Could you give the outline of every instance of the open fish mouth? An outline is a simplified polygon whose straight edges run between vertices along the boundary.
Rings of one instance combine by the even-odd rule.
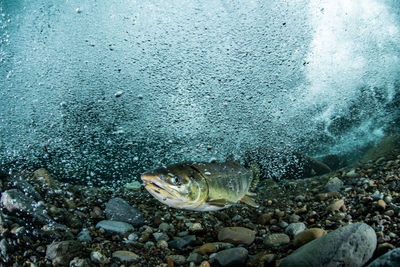
[[[164,195],[168,195],[173,197],[177,197],[176,194],[173,194],[172,191],[169,190],[164,187],[153,181],[154,179],[154,177],[148,178],[150,177],[142,176],[142,179],[144,183],[146,190],[155,192],[156,193]]]

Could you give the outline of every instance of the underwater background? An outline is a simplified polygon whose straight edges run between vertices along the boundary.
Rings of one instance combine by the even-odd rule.
[[[27,267],[55,266],[206,267],[245,266],[249,267],[328,266],[371,267],[400,266],[400,0],[328,0],[212,1],[180,0],[173,1],[135,0],[0,0],[0,266]]]
[[[24,1],[1,0],[0,33],[0,165],[4,173],[15,169],[45,167],[60,179],[91,184],[121,184],[138,179],[143,171],[162,165],[187,160],[224,160],[231,154],[238,158],[249,150],[267,148],[274,152],[295,151],[315,157],[337,154],[349,162],[359,160],[366,149],[386,136],[398,131],[400,91],[400,5],[398,1],[264,1]]]

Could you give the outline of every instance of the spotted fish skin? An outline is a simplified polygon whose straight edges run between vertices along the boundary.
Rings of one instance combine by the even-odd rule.
[[[188,162],[180,163],[157,169],[143,174],[142,179],[145,184],[145,188],[157,199],[161,202],[169,206],[176,208],[200,211],[214,211],[226,208],[240,201],[253,206],[257,206],[253,200],[248,197],[250,186],[254,176],[252,171],[243,167],[239,163],[232,161],[226,162]]]

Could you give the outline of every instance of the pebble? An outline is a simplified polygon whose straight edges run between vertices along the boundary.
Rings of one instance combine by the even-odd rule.
[[[309,242],[326,234],[326,231],[322,229],[318,228],[309,228],[311,229],[307,229],[299,233],[294,236],[293,243],[294,247],[299,247]]]
[[[301,218],[300,216],[296,214],[293,214],[289,216],[289,221],[290,223],[294,223],[299,222],[299,221]]]
[[[103,264],[108,264],[110,261],[110,259],[101,253],[97,251],[94,251],[90,253],[90,257],[91,261],[92,261],[96,263]]]
[[[160,248],[165,248],[163,249],[168,248],[168,244],[167,241],[163,240],[159,240],[157,243],[157,247]]]
[[[203,244],[200,248],[196,249],[196,252],[200,253],[201,255],[205,255],[213,253],[215,253],[217,250],[216,246],[212,243],[205,243],[207,244]]]
[[[289,235],[290,236],[294,236],[298,234],[306,229],[306,227],[304,223],[299,222],[297,223],[292,223],[285,229],[285,233]]]
[[[400,266],[400,248],[396,248],[392,250],[379,257],[369,264],[367,267],[396,267]]]
[[[352,266],[356,267],[364,265],[372,256],[375,250],[377,241],[375,231],[368,225],[364,223],[356,223],[340,228],[325,235],[301,247],[285,258],[284,258],[279,267],[298,266]]]
[[[9,250],[10,252],[11,248],[11,247],[6,240],[7,239],[2,239],[0,242],[0,251],[3,256],[6,257]]]
[[[199,264],[201,263],[203,259],[202,255],[198,254],[200,253],[192,252],[188,257],[186,260],[188,262],[193,262],[198,265]]]
[[[114,221],[110,220],[102,220],[96,224],[96,228],[102,228],[106,231],[113,233],[117,233],[123,235],[126,233],[134,230],[133,226],[125,222]]]
[[[203,228],[201,224],[199,223],[192,223],[194,224],[190,225],[189,230],[191,232],[198,232],[203,230]]]
[[[162,233],[158,232],[157,233],[153,233],[153,237],[154,237],[156,241],[165,240],[163,241],[168,241],[170,239],[168,235],[166,233]]]
[[[218,240],[224,242],[228,242],[234,244],[242,244],[249,245],[254,242],[255,237],[255,233],[254,231],[247,228],[241,227],[227,227],[222,229],[221,229],[218,234]]]
[[[262,214],[258,217],[257,222],[259,224],[264,225],[269,223],[271,219],[271,216],[267,214]]]
[[[167,223],[163,222],[159,225],[158,229],[163,232],[169,232],[171,230],[171,226]]]
[[[387,205],[384,200],[380,199],[377,203],[380,208],[384,210],[385,208],[386,210],[386,205]]]
[[[142,216],[139,211],[139,210],[131,206],[131,205],[121,198],[113,198],[106,203],[105,214],[108,220],[111,220],[125,222],[130,224],[136,227],[143,225],[144,221]]]
[[[166,259],[171,258],[173,262],[174,263],[180,265],[181,265],[185,264],[186,260],[186,257],[182,255],[170,255],[165,257],[168,258]]]
[[[79,241],[86,242],[91,242],[92,240],[90,233],[91,232],[87,229],[85,228],[78,234],[77,238]]]
[[[72,267],[89,267],[90,265],[90,263],[88,259],[83,259],[76,257],[71,261],[70,260],[69,266]],[[32,264],[31,267],[33,267]]]
[[[288,235],[281,233],[277,233],[275,234],[271,234],[265,237],[265,238],[263,242],[267,247],[276,247],[287,244],[290,242],[290,239]]]
[[[188,235],[181,238],[176,239],[168,242],[168,246],[171,248],[178,249],[180,250],[186,247],[187,246],[194,244],[195,241],[196,243],[196,236],[194,235]]]
[[[344,199],[338,199],[340,200],[336,200],[331,204],[327,207],[327,211],[328,211],[332,212],[340,209],[344,204]]]
[[[113,252],[112,257],[115,258],[119,259],[121,262],[128,263],[134,263],[138,261],[140,257],[136,254],[130,251],[118,250],[120,251],[117,251]]]
[[[82,251],[82,247],[80,243],[77,241],[69,240],[71,241],[66,241],[54,242],[47,246],[46,253],[46,258],[50,260],[51,260],[53,265],[68,265],[71,260],[75,257],[80,255]]]
[[[241,247],[236,247],[238,248],[233,248],[224,250],[219,252],[217,252],[213,258],[216,263],[223,267],[226,266],[239,266],[243,265],[246,261],[248,256],[248,252],[245,248]]]

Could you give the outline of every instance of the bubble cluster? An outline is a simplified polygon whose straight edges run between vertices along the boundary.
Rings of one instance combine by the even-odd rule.
[[[223,160],[230,154],[240,155],[257,147],[266,147],[282,151],[296,151],[310,155],[343,154],[374,142],[394,129],[399,119],[399,73],[400,67],[399,6],[378,0],[336,1],[334,5],[328,1],[246,1],[233,2],[217,1],[205,3],[186,0],[170,2],[148,1],[86,1],[4,1],[0,3],[0,142],[0,164],[3,171],[24,166],[32,168],[45,167],[63,179],[101,185],[107,180],[117,184],[137,179],[139,174],[147,169],[185,160]]]

